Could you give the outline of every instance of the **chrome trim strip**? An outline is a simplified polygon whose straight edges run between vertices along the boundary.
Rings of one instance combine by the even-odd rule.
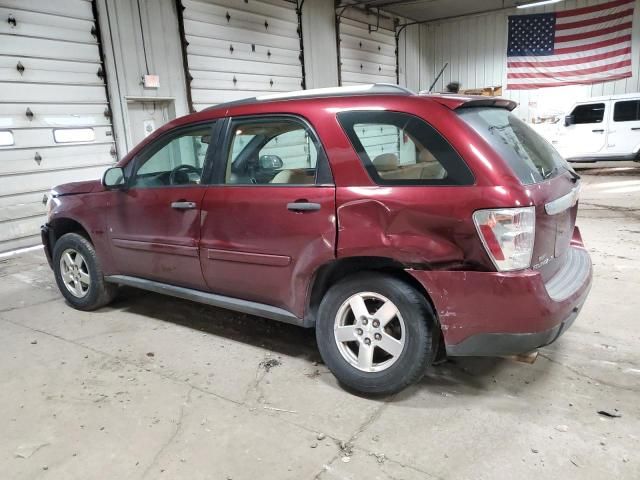
[[[555,215],[560,213],[568,209],[573,207],[578,202],[580,191],[580,184],[576,185],[569,193],[557,199],[552,201],[545,204],[545,210],[548,215]]]

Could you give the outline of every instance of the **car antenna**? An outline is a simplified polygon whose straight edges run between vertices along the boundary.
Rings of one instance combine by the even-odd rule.
[[[436,77],[428,90],[429,93],[431,93],[435,85],[442,75],[444,71],[448,65],[448,61],[447,63],[445,63]]]

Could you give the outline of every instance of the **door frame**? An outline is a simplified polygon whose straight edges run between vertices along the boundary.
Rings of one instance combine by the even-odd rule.
[[[125,167],[125,172],[127,176],[126,185],[127,189],[131,188],[131,182],[140,167],[141,159],[146,159],[148,155],[152,155],[165,145],[163,142],[167,137],[197,128],[203,125],[212,124],[211,137],[210,145],[205,156],[201,178],[200,185],[210,185],[208,181],[211,177],[211,173],[215,164],[219,162],[221,133],[222,133],[225,118],[214,118],[179,126],[161,134],[158,138],[154,139],[132,158]],[[180,188],[189,187],[192,185],[174,185],[176,186],[154,187],[147,188]]]
[[[207,173],[206,184],[221,187],[227,186],[225,179],[227,153],[231,147],[231,143],[233,138],[233,133],[231,127],[234,120],[251,121],[286,119],[296,121],[302,125],[315,137],[318,156],[317,161],[315,182],[312,186],[335,186],[335,183],[326,151],[321,139],[311,123],[301,115],[285,113],[263,113],[259,114],[239,115],[233,115],[218,119],[221,124],[218,136],[218,143],[217,154],[212,160],[212,168]],[[256,184],[255,187],[273,187],[274,185],[266,184],[260,185]],[[277,186],[288,186],[285,184],[277,184]],[[203,170],[203,181],[205,178]]]

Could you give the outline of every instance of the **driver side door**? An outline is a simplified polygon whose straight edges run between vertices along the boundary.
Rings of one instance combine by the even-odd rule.
[[[152,142],[135,158],[133,170],[127,179],[127,188],[122,191],[112,191],[108,211],[108,226],[113,254],[118,273],[196,289],[206,289],[200,266],[198,247],[200,232],[200,210],[206,187],[201,182],[215,148],[217,130],[214,121],[171,131]]]

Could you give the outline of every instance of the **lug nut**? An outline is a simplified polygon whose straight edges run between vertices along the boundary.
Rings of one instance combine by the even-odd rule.
[[[376,341],[377,339],[378,341],[381,340],[381,334],[379,333],[375,333],[374,337]]]
[[[368,323],[368,320],[365,318],[362,319],[362,324],[365,325],[369,324]]]
[[[380,322],[377,320],[373,320],[372,325],[374,326],[372,327],[378,328],[380,326]]]
[[[361,336],[363,334],[363,330],[359,328],[356,331],[357,335]]]
[[[371,343],[370,337],[369,339],[368,337],[364,339],[364,343],[367,345],[370,345]]]

